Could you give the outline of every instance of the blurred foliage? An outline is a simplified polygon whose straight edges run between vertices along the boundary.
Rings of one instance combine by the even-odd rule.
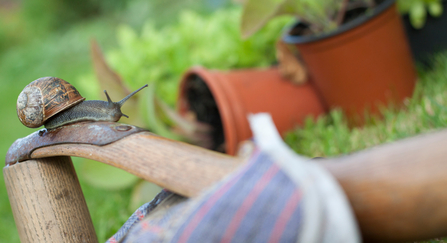
[[[120,190],[128,188],[134,185],[134,184],[141,179],[123,170],[106,164],[91,160],[86,160],[81,164],[79,172],[84,180],[91,185],[98,188],[109,190]]]
[[[42,1],[24,0],[20,1],[16,0],[0,0],[0,50],[32,41],[36,39],[43,38],[50,33],[67,31],[74,25],[104,17],[113,22],[127,23],[133,27],[140,28],[146,19],[151,18],[154,23],[158,26],[170,24],[176,21],[179,13],[185,9],[193,9],[202,13],[210,14],[214,9],[228,5],[229,0],[173,0],[169,1],[157,0],[148,1],[146,0],[81,0],[77,1],[63,0],[52,0]]]
[[[156,195],[161,192],[162,188],[150,182],[144,180],[140,180],[132,190],[132,194],[130,198],[129,209],[129,211],[135,211],[136,208],[138,208],[145,203],[150,202],[153,198],[154,200],[154,195]]]
[[[210,68],[222,69],[269,66],[276,61],[274,45],[285,25],[290,22],[290,18],[281,18],[271,22],[268,26],[251,38],[245,41],[241,39],[238,28],[238,20],[240,16],[240,8],[217,10],[212,16],[202,16],[190,11],[182,12],[176,24],[157,29],[152,21],[147,22],[139,33],[128,25],[122,25],[118,28],[117,37],[119,47],[106,52],[106,58],[110,64],[122,77],[124,81],[134,89],[144,84],[153,82],[157,83],[157,93],[160,97],[171,105],[175,104],[177,86],[183,73],[192,66],[201,65]],[[83,75],[81,79],[86,80],[93,79],[92,73]]]
[[[272,19],[278,16],[285,15],[292,15],[296,17],[301,21],[312,24],[312,28],[316,31],[329,31],[335,29],[337,25],[335,16],[342,8],[344,0],[266,0],[246,0],[244,3],[244,8],[241,23],[241,33],[244,38],[250,36]]]
[[[6,0],[4,4],[0,4],[0,50],[41,38],[50,33],[56,31],[63,31],[67,30],[75,24],[96,17],[104,15],[110,15],[119,10],[125,9],[130,0],[81,0],[77,1],[63,0],[58,0],[36,1],[32,0],[12,1]]]
[[[422,28],[425,24],[427,16],[427,11],[433,17],[438,17],[443,14],[443,9],[442,0],[398,0],[397,2],[398,8],[401,14],[408,14],[411,24],[414,28],[418,29]]]
[[[374,0],[353,0],[349,1],[341,0],[240,0],[244,5],[241,23],[241,32],[243,37],[247,38],[264,26],[265,24],[279,16],[288,15],[295,16],[300,22],[305,23],[312,34],[326,33],[334,30],[343,23],[348,9],[368,9],[375,6]]]
[[[70,26],[74,23],[89,18],[112,13],[117,10],[124,9],[129,1],[127,0],[79,0],[75,1],[69,0],[48,0],[44,1],[26,0],[21,0],[21,10],[24,18],[28,26],[28,29],[32,30],[36,33],[45,33],[47,32],[66,28]]]

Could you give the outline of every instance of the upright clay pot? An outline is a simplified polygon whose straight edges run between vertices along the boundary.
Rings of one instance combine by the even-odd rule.
[[[313,36],[305,36],[293,35],[293,28],[282,38],[286,43],[293,44],[297,47],[316,88],[329,108],[341,107],[351,120],[362,123],[365,110],[373,114],[378,114],[380,106],[392,102],[396,105],[400,104],[405,98],[412,95],[417,77],[410,50],[399,13],[398,14],[394,0],[386,0],[376,7],[371,13],[357,18],[341,26],[335,32]]]
[[[270,113],[279,131],[284,132],[303,122],[307,116],[318,116],[326,111],[311,84],[307,84],[300,86],[292,84],[291,82],[282,78],[277,68],[263,69],[255,69],[231,71],[223,71],[209,70],[199,67],[195,67],[186,72],[181,81],[177,107],[181,115],[191,109],[188,99],[188,94],[192,80],[198,77],[204,82],[211,93],[216,104],[222,125],[225,147],[225,152],[231,155],[235,155],[239,142],[249,139],[252,135],[248,122],[247,117],[250,113],[266,112]],[[192,97],[199,99],[201,97]]]

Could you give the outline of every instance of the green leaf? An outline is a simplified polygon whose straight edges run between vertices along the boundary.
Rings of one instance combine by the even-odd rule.
[[[287,0],[248,0],[245,4],[241,20],[241,30],[242,38],[247,38],[258,30],[268,22],[271,18],[275,17],[281,8],[282,4]]]
[[[299,2],[295,0],[286,0],[279,8],[277,14],[275,15],[292,15],[296,16],[299,11],[300,7]]]
[[[131,48],[136,40],[137,40],[137,35],[133,29],[129,26],[125,25],[122,25],[117,28],[118,33],[118,41],[121,47],[126,48]]]
[[[437,17],[441,16],[443,12],[443,8],[442,3],[437,1],[438,2],[429,2],[428,5],[428,10],[431,16],[436,17]]]
[[[147,118],[147,123],[150,130],[159,135],[168,138],[176,140],[183,140],[183,138],[173,132],[160,120],[156,110],[155,84],[151,83],[147,89],[145,99],[143,100],[144,104],[144,112],[146,120]]]
[[[85,159],[87,160],[82,161],[80,174],[85,181],[91,185],[95,187],[110,190],[119,190],[131,187],[139,180],[139,178],[121,169],[105,164],[93,160],[89,160]]]
[[[426,15],[426,10],[425,10],[423,2],[416,2],[410,9],[409,15],[410,19],[410,22],[414,28],[418,29],[422,28],[425,23]]]
[[[397,2],[397,6],[399,11],[401,14],[405,14],[409,13],[409,12],[411,8],[416,2],[420,2],[422,0],[398,0]]]

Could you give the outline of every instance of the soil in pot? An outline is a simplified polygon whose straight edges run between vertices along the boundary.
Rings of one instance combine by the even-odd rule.
[[[224,143],[224,134],[223,127],[219,111],[217,105],[213,96],[211,92],[205,82],[197,75],[191,75],[186,83],[186,98],[189,105],[190,110],[194,112],[198,121],[208,124],[213,128],[211,132],[212,142],[209,149],[221,152],[225,152]]]
[[[367,11],[370,10],[366,7],[361,5],[357,6],[354,6],[350,8],[352,9],[347,9],[345,16],[343,20],[342,24],[346,24],[356,19],[361,16],[364,16]],[[381,4],[386,0],[377,0],[373,1],[374,6],[376,6]]]

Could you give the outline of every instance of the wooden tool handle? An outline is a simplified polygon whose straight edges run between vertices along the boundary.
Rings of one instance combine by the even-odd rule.
[[[102,146],[83,144],[63,144],[40,148],[31,153],[31,158],[42,158],[60,155],[81,157],[96,160],[122,169],[139,177],[179,194],[189,197],[196,196],[202,191],[233,171],[242,163],[242,160],[225,154],[215,152],[185,143],[172,140],[157,136],[149,132],[143,132],[134,134],[110,144]]]
[[[353,208],[361,229],[364,239],[372,242],[395,241],[412,241],[443,236],[447,236],[447,130],[420,136],[380,146],[353,154],[324,162],[323,165],[334,175],[345,191]]]
[[[69,243],[82,242],[98,242],[90,215],[77,177],[70,157],[55,157],[45,159],[29,160],[24,163],[19,163],[12,166],[5,167],[3,170],[6,186],[19,236],[22,243],[44,242],[53,243],[65,242]]]

